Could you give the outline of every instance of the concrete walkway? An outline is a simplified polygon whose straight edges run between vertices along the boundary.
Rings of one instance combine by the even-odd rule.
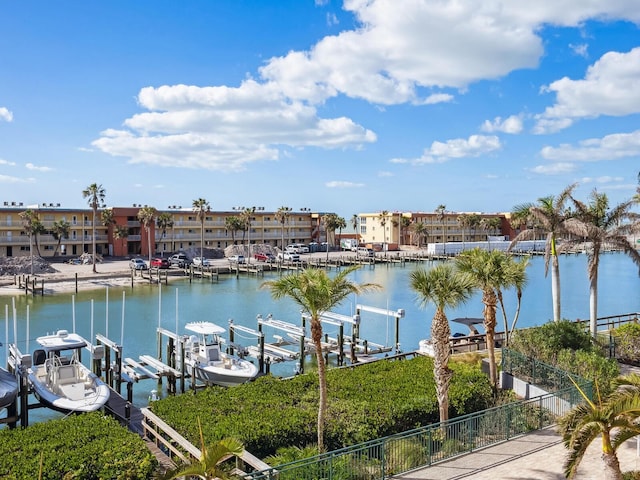
[[[559,480],[564,479],[563,466],[566,456],[566,450],[554,426],[546,429],[530,433],[506,442],[455,458],[451,460],[395,477],[393,479],[414,480],[449,480],[462,479],[485,480]],[[596,440],[591,445],[580,465],[576,480],[606,480],[602,470],[602,462],[600,457],[601,443]],[[620,461],[622,471],[640,470],[640,458],[637,454],[636,438],[628,441],[620,447],[617,454]]]

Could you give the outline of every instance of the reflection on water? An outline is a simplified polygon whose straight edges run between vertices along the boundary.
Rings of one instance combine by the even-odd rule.
[[[230,318],[238,324],[257,329],[256,315],[272,314],[274,318],[296,324],[300,322],[300,308],[288,299],[276,301],[271,299],[269,291],[260,288],[261,282],[278,274],[274,273],[261,278],[249,277],[221,276],[219,283],[178,281],[168,285],[140,285],[84,292],[77,294],[40,297],[16,296],[18,346],[24,353],[35,348],[35,337],[61,329],[73,330],[75,305],[75,331],[89,339],[100,333],[123,345],[125,356],[136,359],[140,354],[157,354],[156,330],[159,326],[183,334],[183,324],[192,321],[209,320],[226,327]],[[435,263],[408,264],[404,267],[379,265],[372,268],[366,266],[354,273],[354,281],[380,283],[382,290],[345,301],[335,312],[353,315],[357,303],[393,310],[405,309],[406,315],[400,322],[399,337],[402,351],[417,350],[419,340],[428,337],[434,308],[430,306],[424,309],[418,307],[415,293],[409,287],[409,274],[416,268],[428,268]],[[640,311],[640,281],[637,268],[629,258],[619,252],[602,255],[600,265],[598,314],[603,316]],[[589,291],[585,255],[561,256],[562,313],[566,319],[589,318]],[[544,278],[544,260],[540,257],[534,257],[528,270],[529,281],[524,291],[519,327],[543,324],[552,317],[550,290],[551,277]],[[395,334],[393,317],[362,313],[361,337],[380,344],[393,346]],[[482,316],[481,295],[477,294],[466,305],[446,312],[449,318]],[[134,386],[137,404],[146,404],[147,397],[155,382]],[[11,297],[1,297],[0,304],[7,304],[9,341],[14,342]],[[504,293],[508,318],[512,319],[515,309],[515,292]],[[296,367],[292,362],[272,368],[277,375],[291,375]],[[239,332],[235,341],[244,344],[255,344],[255,339]],[[337,336],[337,327],[325,325],[324,331],[331,336]],[[466,327],[452,323],[452,332],[467,333]],[[274,341],[272,335],[283,333],[266,329],[267,341]],[[27,340],[27,304],[29,308],[29,331]],[[503,323],[499,314],[499,330]]]

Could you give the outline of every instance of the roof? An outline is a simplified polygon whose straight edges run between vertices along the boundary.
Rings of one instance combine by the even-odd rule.
[[[226,332],[225,328],[211,322],[204,321],[202,322],[193,322],[185,324],[185,329],[192,332],[200,334],[220,334]]]

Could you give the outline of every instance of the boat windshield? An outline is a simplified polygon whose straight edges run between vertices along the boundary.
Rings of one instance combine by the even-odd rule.
[[[205,345],[212,345],[219,344],[219,336],[216,334],[204,334],[203,336]]]

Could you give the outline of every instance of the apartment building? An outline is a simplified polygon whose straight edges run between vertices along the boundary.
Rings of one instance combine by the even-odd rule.
[[[30,254],[30,244],[33,244],[34,252],[42,257],[61,256],[76,256],[86,252],[91,253],[93,248],[92,209],[66,209],[57,204],[26,205],[16,202],[5,202],[0,208],[0,256],[21,256]],[[199,249],[202,242],[202,223],[193,209],[174,206],[158,211],[158,215],[165,213],[169,214],[172,225],[163,229],[155,222],[149,226],[148,232],[138,219],[138,213],[144,205],[134,204],[130,207],[108,207],[99,211],[96,220],[96,252],[101,255],[124,256],[149,255],[149,246],[153,255],[191,249]],[[232,231],[227,221],[228,217],[240,217],[243,212],[239,209],[207,212],[204,219],[204,248],[223,249],[234,244],[266,244],[279,247],[291,243],[325,242],[326,237],[322,223],[322,213],[312,213],[309,209],[289,210],[281,222],[275,212],[269,212],[257,207],[250,215],[249,228]],[[25,231],[22,214],[29,209],[42,225],[42,231],[31,238]],[[69,223],[69,236],[56,239],[54,225],[61,222]],[[103,210],[109,210],[111,222],[104,226],[102,215]]]
[[[501,213],[453,212],[448,211],[440,212],[396,212],[359,213],[356,231],[361,243],[376,245],[392,250],[397,249],[399,245],[423,245],[430,243],[486,241],[488,236],[509,236],[513,234],[507,218],[507,214]]]

